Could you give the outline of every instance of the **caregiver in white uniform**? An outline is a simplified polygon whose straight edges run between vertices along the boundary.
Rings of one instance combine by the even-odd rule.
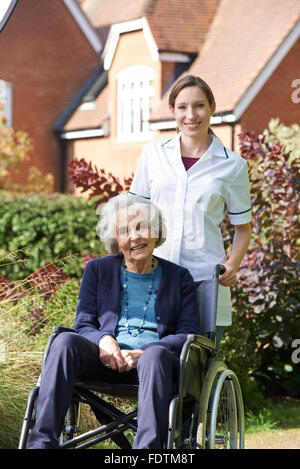
[[[157,255],[187,268],[193,276],[195,282],[211,278],[216,264],[225,264],[226,272],[220,276],[220,283],[217,314],[217,331],[223,331],[223,326],[231,325],[231,306],[230,287],[236,282],[237,272],[249,245],[251,234],[251,211],[247,165],[246,160],[227,148],[215,137],[210,129],[210,118],[215,111],[215,101],[212,91],[206,83],[198,77],[187,75],[175,84],[169,96],[169,107],[175,118],[179,132],[174,138],[162,141],[155,141],[145,145],[144,150],[138,164],[129,193],[148,198],[162,210],[167,229],[167,241],[153,252]],[[223,240],[219,226],[227,212],[235,228],[235,232],[230,256],[226,259]]]

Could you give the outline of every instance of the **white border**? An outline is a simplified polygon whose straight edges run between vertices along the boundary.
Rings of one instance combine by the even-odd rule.
[[[81,130],[67,131],[60,134],[61,139],[70,140],[90,138],[104,137],[105,133],[103,129],[99,128],[100,129],[91,129]]]
[[[171,52],[161,52],[160,51],[159,56],[160,61],[170,62],[183,63],[187,63],[191,62],[191,58],[190,57],[188,54]]]
[[[175,120],[169,120],[171,121],[167,121],[151,122],[149,126],[151,131],[159,130],[176,129],[177,125]]]
[[[8,82],[5,82],[6,86],[6,100],[5,111],[7,123],[11,128],[13,124],[13,87],[12,83]]]
[[[7,125],[12,128],[13,120],[13,90],[12,83],[6,81],[2,79],[0,79],[0,81],[4,84],[5,90],[4,114],[4,115]]]
[[[154,131],[157,130],[165,130],[172,129],[172,130],[177,128],[177,125],[175,120],[163,120],[165,121],[150,122],[150,130]],[[212,116],[210,120],[210,124],[213,125],[221,124],[226,123],[231,123],[236,122],[237,118],[236,117],[233,113],[229,114],[217,116]]]

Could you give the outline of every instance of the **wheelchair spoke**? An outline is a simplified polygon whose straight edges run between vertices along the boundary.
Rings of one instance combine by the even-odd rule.
[[[212,406],[212,418],[210,426],[210,440],[209,442],[210,448],[215,448],[226,449],[237,448],[238,434],[237,411],[237,406],[234,385],[229,375],[230,371],[224,372],[223,377],[221,376],[215,390],[216,395],[215,395]]]
[[[231,370],[227,369],[225,363],[218,361],[213,362],[208,371],[206,376],[201,394],[197,434],[197,449],[231,449],[244,447],[244,413],[243,402],[239,384],[236,375]]]
[[[219,401],[217,419],[216,424],[215,447],[220,448],[230,448],[235,447],[236,433],[235,412],[235,408],[234,395],[232,391],[231,384],[229,381],[225,381],[221,393]]]

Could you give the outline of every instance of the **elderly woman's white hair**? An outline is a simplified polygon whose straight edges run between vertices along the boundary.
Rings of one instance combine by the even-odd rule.
[[[111,255],[116,255],[120,254],[116,237],[118,230],[118,226],[117,225],[120,214],[126,208],[128,215],[137,213],[143,216],[143,219],[146,219],[151,230],[151,236],[158,239],[154,247],[159,247],[166,240],[166,229],[161,212],[154,204],[147,199],[139,196],[128,193],[123,193],[112,198],[106,203],[99,206],[96,213],[100,215],[96,230],[96,232],[99,238],[103,243],[107,252]]]

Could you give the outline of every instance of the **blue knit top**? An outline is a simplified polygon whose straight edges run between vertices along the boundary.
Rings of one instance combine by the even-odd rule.
[[[157,329],[157,323],[155,315],[155,307],[156,293],[159,287],[162,275],[162,270],[159,263],[153,273],[153,286],[146,317],[142,328],[142,332],[134,336],[128,333],[125,323],[124,298],[124,289],[121,289],[121,312],[118,324],[116,330],[115,337],[121,349],[139,349],[143,344],[154,342],[159,340]],[[141,325],[143,314],[143,308],[147,299],[149,287],[151,280],[151,273],[147,274],[139,273],[127,272],[127,276],[128,320],[129,328],[134,328],[138,329]],[[124,267],[122,265],[120,275],[121,286],[123,283]]]

